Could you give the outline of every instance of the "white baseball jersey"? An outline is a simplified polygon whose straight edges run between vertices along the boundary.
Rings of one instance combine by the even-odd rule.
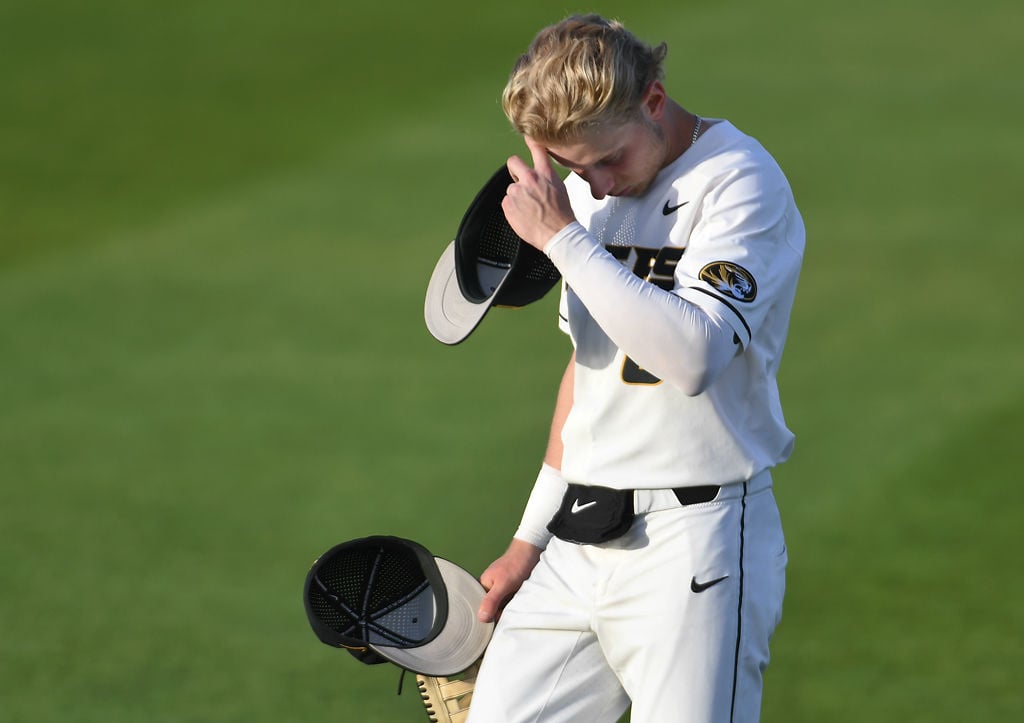
[[[570,335],[576,351],[574,403],[563,429],[562,473],[566,481],[619,488],[659,488],[739,482],[786,460],[792,451],[793,436],[784,421],[776,380],[804,250],[804,226],[783,171],[761,145],[725,120],[711,120],[700,140],[660,173],[642,198],[610,197],[595,201],[586,182],[572,174],[565,181],[581,228],[563,230],[547,251],[564,276],[559,325]],[[634,359],[655,358],[645,352],[670,341],[656,325],[645,334],[628,334],[632,348],[619,348],[605,330],[646,322],[639,310],[670,302],[680,306],[679,298],[700,308],[710,319],[731,329],[738,352],[709,386],[698,393],[672,384],[670,374],[642,368]],[[610,264],[609,254],[628,270],[650,284],[610,284],[584,294],[581,289],[595,278],[594,264]],[[667,371],[681,353],[660,364]]]

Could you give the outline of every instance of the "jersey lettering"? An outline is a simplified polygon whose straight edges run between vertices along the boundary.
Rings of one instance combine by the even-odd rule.
[[[676,267],[686,248],[672,247],[653,248],[611,245],[605,246],[610,254],[633,272],[637,276],[666,290],[671,290],[675,286],[674,275]]]
[[[672,247],[668,246],[656,249],[652,248],[609,245],[607,249],[615,258],[631,269],[635,275],[665,290],[673,290],[675,283],[674,276],[676,267],[686,248]],[[627,356],[621,371],[621,378],[624,383],[632,385],[659,385],[662,380],[639,366]]]

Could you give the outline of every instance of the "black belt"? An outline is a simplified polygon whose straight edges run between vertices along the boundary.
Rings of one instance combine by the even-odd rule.
[[[569,483],[559,508],[547,526],[548,530],[560,539],[579,544],[603,543],[623,535],[631,526],[635,517],[634,506],[634,490],[582,485]],[[682,506],[710,502],[718,496],[721,487],[714,485],[675,488],[673,492]]]
[[[703,486],[695,486],[674,488],[673,491],[682,506],[704,503],[714,500],[718,495],[720,491],[720,486],[714,485],[705,485]]]

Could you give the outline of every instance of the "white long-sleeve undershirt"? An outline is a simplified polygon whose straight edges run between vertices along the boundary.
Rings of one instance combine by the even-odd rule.
[[[643,369],[672,384],[690,396],[698,395],[708,388],[739,350],[732,327],[722,318],[636,276],[605,250],[581,224],[573,221],[556,234],[545,248],[545,252],[561,273],[565,281],[609,338]]]

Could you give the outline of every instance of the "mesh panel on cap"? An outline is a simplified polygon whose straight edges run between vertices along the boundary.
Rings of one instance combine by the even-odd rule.
[[[506,221],[503,210],[498,205],[490,213],[481,233],[478,260],[503,268],[509,268],[520,248],[521,240]],[[530,253],[532,249],[526,248],[522,250],[530,255],[531,263],[521,270],[522,276],[532,281],[542,281],[559,280],[560,273],[550,260],[540,252]]]
[[[478,253],[478,260],[503,268],[509,268],[514,258],[520,242],[519,238],[507,223],[501,207],[497,206],[490,212],[481,232]]]
[[[560,273],[548,257],[541,254],[535,260],[524,272],[524,277],[529,280],[534,281],[541,281],[554,282],[560,280]]]
[[[502,201],[513,178],[503,164],[478,193],[463,218],[455,238],[455,268],[462,297],[473,304],[491,304],[516,307],[525,305],[542,297],[560,278],[559,272],[546,256],[521,240],[509,224],[502,208]],[[482,313],[472,316],[477,324],[486,311],[485,307]]]
[[[338,633],[367,642],[410,645],[420,642],[432,627],[433,596],[415,553],[402,547],[383,545],[353,547],[342,551],[323,562],[316,574],[308,597],[315,615]]]
[[[523,280],[532,284],[545,284],[544,291],[560,278],[560,273],[547,256],[522,242],[520,238],[509,225],[500,206],[495,206],[489,214],[480,234],[480,242],[477,254],[479,262],[502,269],[509,269],[518,252],[521,256],[517,264],[515,276],[520,282],[507,287],[498,296],[496,300],[504,304],[522,305],[542,294],[535,292],[533,286],[523,286]]]

